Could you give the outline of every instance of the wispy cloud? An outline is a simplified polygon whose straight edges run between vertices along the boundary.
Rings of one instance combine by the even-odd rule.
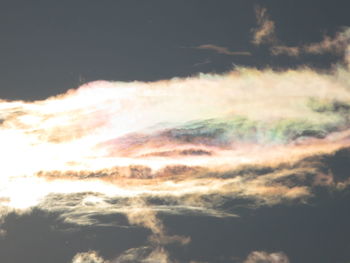
[[[250,52],[244,51],[232,51],[230,50],[226,47],[216,45],[212,44],[205,44],[195,47],[196,49],[209,50],[215,51],[217,53],[232,56],[250,56],[251,54]]]
[[[266,8],[262,8],[258,6],[255,9],[256,16],[258,27],[255,29],[253,29],[253,33],[254,33],[252,42],[256,45],[271,43],[272,43],[276,42],[275,29],[275,24],[269,17]]]
[[[209,59],[205,59],[204,61],[198,62],[194,64],[193,63],[193,67],[197,67],[205,65],[212,63],[213,62]]]
[[[112,262],[119,263],[141,262],[148,263],[174,263],[178,262],[176,261],[171,260],[169,254],[165,248],[161,247],[151,248],[152,247],[143,246],[145,247],[133,248],[132,248],[126,251],[122,254],[116,259]]]
[[[256,16],[258,27],[255,29],[253,29],[253,34],[252,43],[256,45],[266,44],[270,46],[271,54],[276,55],[286,55],[294,57],[297,57],[304,54],[308,54],[321,55],[326,53],[330,53],[338,55],[343,57],[346,59],[348,58],[344,56],[347,51],[350,44],[350,28],[345,28],[341,31],[336,33],[334,37],[327,36],[326,34],[320,42],[310,43],[300,45],[296,46],[290,46],[286,45],[276,36],[275,29],[275,22],[271,20],[267,12],[267,8],[256,7]]]
[[[340,56],[344,56],[347,51],[348,47],[350,44],[350,28],[344,28],[343,31],[336,33],[335,37],[331,38],[330,36],[325,35],[322,41],[298,46],[288,46],[280,45],[276,44],[271,47],[271,51],[273,55],[280,55],[282,54],[290,56],[298,56],[304,54],[308,54],[321,55],[327,53],[335,54]],[[346,59],[348,57],[343,57]]]
[[[100,257],[96,251],[87,251],[89,252],[84,252],[76,254],[72,260],[72,262],[70,263],[112,263],[109,261],[107,261]]]
[[[258,263],[262,262],[267,263],[288,263],[290,262],[286,254],[282,252],[268,253],[264,251],[255,251],[250,253],[244,263]]]

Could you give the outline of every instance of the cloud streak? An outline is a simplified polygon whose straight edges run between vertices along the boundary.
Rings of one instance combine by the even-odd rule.
[[[258,6],[255,8],[255,12],[257,21],[258,28],[252,30],[254,35],[253,34],[253,38],[252,43],[256,45],[275,43],[277,40],[275,34],[275,24],[269,17],[266,8],[262,8]]]
[[[327,53],[334,54],[345,58],[345,62],[349,62],[347,56],[345,56],[349,46],[350,42],[350,28],[346,28],[342,31],[337,33],[334,38],[326,35],[324,36],[322,41],[314,43],[307,44],[299,46],[285,46],[276,44],[271,47],[271,51],[273,55],[282,55],[282,54],[290,56],[294,56],[296,57],[305,54],[321,55]]]
[[[251,54],[250,52],[244,51],[231,51],[226,47],[216,45],[212,44],[205,44],[194,47],[197,49],[206,50],[210,50],[216,52],[216,53],[231,56],[250,56]]]
[[[289,56],[296,57],[307,54],[320,55],[328,53],[343,57],[346,63],[349,62],[347,53],[348,47],[350,44],[350,29],[346,27],[342,29],[342,31],[336,33],[334,37],[326,35],[322,37],[324,38],[319,42],[311,43],[294,46],[285,45],[282,41],[277,38],[275,31],[275,22],[271,20],[267,12],[267,9],[258,6],[256,9],[257,28],[252,30],[253,34],[252,43],[258,46],[263,44],[270,46],[270,50],[272,55],[285,55]]]
[[[290,262],[288,258],[285,254],[281,252],[273,253],[269,253],[262,251],[254,251],[249,254],[247,259],[243,262],[246,263],[257,263],[261,262],[272,263],[288,263]]]

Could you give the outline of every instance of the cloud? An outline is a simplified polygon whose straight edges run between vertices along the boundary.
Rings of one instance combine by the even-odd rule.
[[[197,67],[205,65],[212,63],[213,62],[209,59],[204,59],[206,60],[193,64],[193,67]]]
[[[281,204],[287,202],[306,202],[313,194],[314,187],[325,187],[340,191],[347,188],[350,183],[348,176],[340,173],[329,164],[336,154],[348,162],[346,149],[350,148],[350,113],[349,68],[344,65],[336,65],[330,70],[321,72],[307,67],[283,71],[239,67],[225,74],[200,74],[196,76],[149,82],[114,82],[100,81],[89,83],[63,94],[40,101],[0,101],[0,114],[2,121],[0,125],[0,157],[3,162],[1,168],[0,210],[3,217],[12,211],[20,213],[35,207],[59,214],[65,222],[80,225],[112,225],[125,224],[150,229],[150,235],[146,245],[148,249],[141,262],[170,262],[166,246],[170,244],[187,245],[191,240],[187,237],[170,235],[158,214],[203,215],[217,217],[237,217],[234,202],[242,199],[250,207]],[[76,261],[85,259],[104,260],[91,252],[76,255]],[[120,262],[129,258],[140,250],[132,250],[120,257]],[[121,223],[111,215],[124,215],[129,223]],[[255,252],[250,258],[262,256],[272,259],[276,256]],[[260,35],[261,41],[266,41],[266,36]],[[266,17],[266,10],[259,16]]]
[[[244,263],[288,263],[290,262],[288,258],[283,252],[269,253],[262,251],[255,251],[250,253]]]
[[[341,190],[347,187],[350,182],[346,172],[335,169],[333,165],[338,159],[342,159],[345,166],[350,159],[348,148],[322,154],[317,150],[301,159],[292,160],[292,151],[288,150],[289,156],[285,159],[278,162],[272,158],[269,163],[244,165],[234,168],[196,169],[184,174],[185,168],[180,169],[171,167],[164,173],[154,174],[149,178],[129,178],[122,175],[115,177],[103,171],[96,171],[96,179],[70,177],[69,182],[59,178],[46,178],[50,182],[49,186],[57,192],[74,186],[76,193],[62,193],[50,194],[42,199],[37,205],[41,210],[59,213],[65,222],[83,225],[119,226],[119,222],[109,215],[124,214],[131,224],[147,228],[152,231],[148,241],[154,245],[161,246],[171,243],[185,245],[190,242],[190,238],[174,235],[168,235],[162,221],[158,218],[158,214],[195,215],[202,215],[216,217],[236,217],[235,209],[224,209],[225,205],[235,200],[246,200],[249,206],[269,206],[291,201],[303,203],[313,196],[314,187],[322,187]],[[99,220],[100,216],[108,216],[111,220]],[[70,175],[60,175],[65,178]]]
[[[141,198],[132,198],[130,203],[131,208],[127,210],[126,214],[128,219],[131,224],[138,225],[145,227],[151,230],[152,234],[149,238],[150,243],[159,247],[171,243],[178,243],[184,245],[190,243],[190,238],[186,237],[179,236],[173,235],[175,236],[170,236],[166,234],[165,226],[163,224],[157,217],[157,212],[150,206]]]
[[[279,55],[283,54],[291,56],[298,56],[302,54],[308,54],[321,55],[327,53],[329,53],[344,57],[346,63],[348,61],[345,55],[350,44],[350,28],[344,28],[343,31],[336,33],[335,37],[331,38],[330,36],[325,35],[322,41],[308,44],[303,44],[305,45],[291,47],[287,46],[279,45],[275,45],[271,47],[271,51],[273,55]]]
[[[314,189],[321,187],[335,191],[347,190],[350,183],[349,173],[334,169],[334,160],[343,160],[345,168],[350,161],[350,81],[350,74],[348,65],[339,64],[324,72],[306,67],[282,71],[239,67],[223,74],[200,74],[195,76],[150,82],[122,82],[100,81],[89,83],[61,95],[34,102],[0,100],[0,156],[1,160],[0,221],[10,213],[26,213],[34,207],[57,214],[66,223],[80,225],[138,227],[149,229],[150,234],[144,246],[127,250],[111,262],[148,262],[167,263],[174,262],[166,248],[169,244],[185,246],[192,241],[189,237],[169,233],[159,215],[202,215],[221,218],[238,217],[235,204],[245,204],[250,208],[294,202],[305,203],[315,194]],[[340,31],[334,38],[326,37],[320,42],[296,47],[285,46],[276,38],[274,22],[268,17],[266,9],[257,7],[258,28],[254,30],[253,44],[269,44],[273,53],[294,56],[307,53],[318,54],[333,52],[348,60],[348,30]],[[253,251],[244,262],[289,263],[286,254]],[[76,254],[71,263],[110,263],[93,251]],[[227,55],[248,55],[248,52],[234,52],[224,47],[212,45],[202,45],[196,48],[210,50]]]
[[[121,255],[113,262],[118,263],[170,263],[175,262],[171,260],[168,253],[164,248],[158,247],[154,248],[146,247],[142,247],[138,248],[133,248],[126,251]]]
[[[190,242],[190,238],[176,235],[168,235],[164,226],[161,220],[157,218],[157,212],[141,198],[132,198],[130,205],[131,207],[127,210],[126,215],[130,224],[143,226],[151,230],[151,234],[148,239],[149,246],[144,247],[129,249],[121,255],[114,261],[117,263],[137,262],[152,263],[170,263],[174,262],[170,258],[165,246],[169,244],[174,243],[185,245]]]
[[[256,16],[258,27],[255,29],[253,29],[253,38],[252,43],[256,45],[267,44],[273,43],[276,42],[275,29],[275,24],[269,17],[266,8],[262,8],[258,6],[255,9]]]
[[[209,50],[215,51],[217,53],[232,56],[250,56],[251,54],[250,52],[244,51],[230,51],[227,47],[217,46],[219,45],[208,44],[205,44],[195,47],[196,49]]]
[[[323,39],[319,42],[304,44],[296,46],[290,46],[283,44],[283,42],[277,38],[275,31],[275,23],[270,19],[266,8],[256,7],[256,16],[258,27],[255,29],[253,29],[253,36],[252,43],[256,45],[266,44],[270,46],[270,50],[272,55],[286,55],[290,56],[295,57],[305,54],[321,55],[327,53],[334,54],[344,58],[345,62],[348,63],[349,62],[347,54],[348,47],[350,46],[350,29],[347,27],[343,28],[341,31],[336,33],[334,37],[331,37],[327,35],[323,36]]]
[[[287,200],[301,200],[311,195],[309,185],[296,186],[274,181],[276,174],[271,172],[259,177],[249,176],[249,169],[238,175],[235,171],[246,165],[252,167],[265,166],[273,168],[286,161],[295,162],[303,158],[317,154],[329,154],[349,145],[349,117],[350,110],[349,71],[347,67],[339,65],[325,73],[305,67],[287,71],[259,70],[251,68],[240,68],[224,74],[204,74],[182,79],[176,78],[154,82],[114,82],[100,81],[86,84],[79,88],[58,96],[35,102],[15,101],[0,101],[2,123],[0,127],[0,141],[3,145],[0,156],[3,160],[0,196],[1,206],[5,209],[21,211],[37,206],[49,211],[55,209],[65,215],[67,220],[81,224],[98,224],[91,215],[98,213],[129,213],[130,200],[140,198],[146,200],[145,206],[151,209],[149,220],[153,212],[165,211],[169,213],[199,213],[216,216],[232,216],[233,212],[221,211],[215,208],[222,198],[229,197],[249,198],[263,203],[273,204]],[[164,205],[154,205],[148,202],[149,196],[156,196],[164,200]],[[319,174],[319,182],[331,182],[327,175]],[[211,202],[205,201],[208,194],[217,196]],[[113,199],[124,200],[119,206],[113,205]],[[279,171],[281,177],[289,173]],[[87,197],[84,193],[95,193]]]
[[[276,46],[272,46],[270,50],[273,55],[282,55],[282,54],[294,57],[298,57],[301,53],[301,51],[300,47],[292,47],[280,45],[274,45]]]
[[[105,261],[104,259],[100,257],[96,251],[88,251],[90,252],[85,252],[76,254],[72,260],[72,262],[70,263],[110,263],[109,261]]]

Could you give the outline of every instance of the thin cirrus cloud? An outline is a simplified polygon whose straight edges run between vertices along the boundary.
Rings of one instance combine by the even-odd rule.
[[[276,42],[275,29],[275,23],[269,17],[266,8],[262,8],[258,6],[255,9],[255,11],[257,22],[258,27],[252,30],[254,34],[253,35],[252,43],[256,45],[258,45],[272,43]]]
[[[193,64],[193,67],[197,67],[205,65],[212,63],[213,62],[209,59],[204,59],[206,60]]]
[[[243,263],[257,263],[261,262],[268,263],[290,263],[289,259],[286,254],[282,252],[278,252],[270,253],[263,251],[254,251],[250,253],[247,258]]]
[[[251,43],[257,46],[264,45],[268,45],[272,55],[285,55],[293,57],[297,57],[306,54],[321,55],[327,53],[335,54],[340,57],[346,57],[350,53],[348,48],[350,41],[350,30],[348,27],[344,27],[341,31],[338,32],[332,37],[325,34],[320,42],[310,43],[293,46],[285,45],[277,36],[275,31],[276,29],[276,24],[270,17],[267,9],[259,6],[258,5],[255,9],[257,23],[257,27],[252,29],[253,36],[252,37]],[[250,56],[253,54],[248,51],[232,51],[227,47],[211,44],[203,44],[195,47],[195,49],[206,50],[210,50],[219,54],[231,56]]]
[[[216,45],[212,44],[204,44],[196,47],[194,48],[204,50],[210,50],[216,52],[216,53],[231,56],[250,56],[251,54],[250,52],[246,51],[232,51],[230,50],[226,47]]]
[[[296,57],[304,54],[308,54],[321,55],[327,53],[334,54],[340,56],[344,56],[344,55],[348,56],[349,50],[348,52],[348,48],[350,41],[350,28],[346,28],[342,30],[344,31],[339,32],[332,38],[329,36],[324,36],[322,41],[314,43],[307,44],[299,46],[287,46],[278,44],[272,45],[271,50],[272,55],[279,55],[283,54]]]
[[[158,263],[175,263],[178,261],[173,261],[170,257],[168,252],[163,248],[155,248],[153,249],[146,246],[142,247],[136,248],[132,248],[126,251],[113,261],[113,262],[118,263],[141,262]]]
[[[335,54],[336,55],[346,57],[349,52],[348,48],[350,41],[350,30],[347,26],[341,31],[336,33],[334,37],[331,37],[327,35],[323,36],[323,39],[319,42],[304,44],[295,46],[291,46],[285,45],[282,41],[277,38],[275,31],[275,22],[271,20],[269,16],[266,8],[256,7],[257,28],[253,29],[253,34],[252,43],[258,46],[263,44],[270,46],[270,50],[272,55],[286,55],[294,57],[297,57],[304,54],[310,54],[319,55],[327,53]]]

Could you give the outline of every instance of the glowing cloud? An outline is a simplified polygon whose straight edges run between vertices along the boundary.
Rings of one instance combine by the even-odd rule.
[[[236,217],[234,201],[238,199],[249,200],[251,206],[272,205],[288,201],[303,202],[313,194],[313,187],[329,187],[340,190],[350,185],[350,179],[340,174],[328,164],[338,155],[348,156],[348,148],[350,144],[350,72],[347,64],[325,72],[320,72],[306,67],[287,71],[260,70],[249,68],[240,68],[224,74],[204,74],[182,79],[176,78],[154,82],[116,82],[98,81],[86,84],[65,94],[35,102],[15,101],[0,101],[0,156],[2,160],[0,183],[0,203],[2,217],[13,210],[23,214],[34,206],[46,211],[59,213],[66,222],[84,225],[117,224],[117,222],[100,222],[94,215],[124,214],[131,224],[149,228],[151,232],[147,246],[147,254],[142,248],[126,251],[116,262],[142,257],[145,262],[171,262],[164,245],[175,242],[184,245],[191,241],[188,237],[169,235],[156,214],[201,214],[218,217]],[[273,262],[288,262],[287,258],[277,254],[264,254],[255,251],[246,262],[264,257]],[[95,252],[76,255],[72,262],[104,262]],[[265,31],[258,30],[256,34],[260,42],[272,33],[270,29]],[[266,23],[266,11],[260,10],[261,24]],[[230,211],[224,207],[226,203],[232,204]]]
[[[72,259],[72,263],[109,263],[109,261],[106,261],[98,255],[98,253],[94,251],[88,251],[90,252],[79,253],[73,257],[75,258]]]
[[[262,251],[255,251],[251,253],[250,253],[248,257],[244,262],[245,263],[257,263],[261,262],[272,263],[288,263],[290,262],[288,258],[285,254],[281,252],[273,253],[270,254],[266,252]]]
[[[151,83],[133,82],[129,83],[100,81],[86,84],[76,90],[70,90],[65,94],[42,101],[31,102],[15,101],[2,101],[0,105],[2,122],[0,129],[2,168],[1,202],[6,208],[23,209],[40,204],[45,208],[45,196],[52,194],[73,194],[92,191],[112,197],[132,198],[136,196],[154,195],[199,196],[210,193],[230,195],[250,196],[264,200],[278,200],[282,198],[298,198],[310,194],[306,187],[292,188],[279,184],[271,186],[272,174],[255,178],[233,176],[223,179],[220,175],[233,171],[243,165],[262,165],[274,167],[287,159],[292,162],[317,153],[329,154],[349,144],[349,128],[350,96],[348,79],[349,73],[346,67],[339,67],[330,72],[322,73],[306,68],[281,72],[240,68],[222,75],[201,75],[189,78],[165,80]],[[94,202],[105,202],[104,198],[97,198]]]

